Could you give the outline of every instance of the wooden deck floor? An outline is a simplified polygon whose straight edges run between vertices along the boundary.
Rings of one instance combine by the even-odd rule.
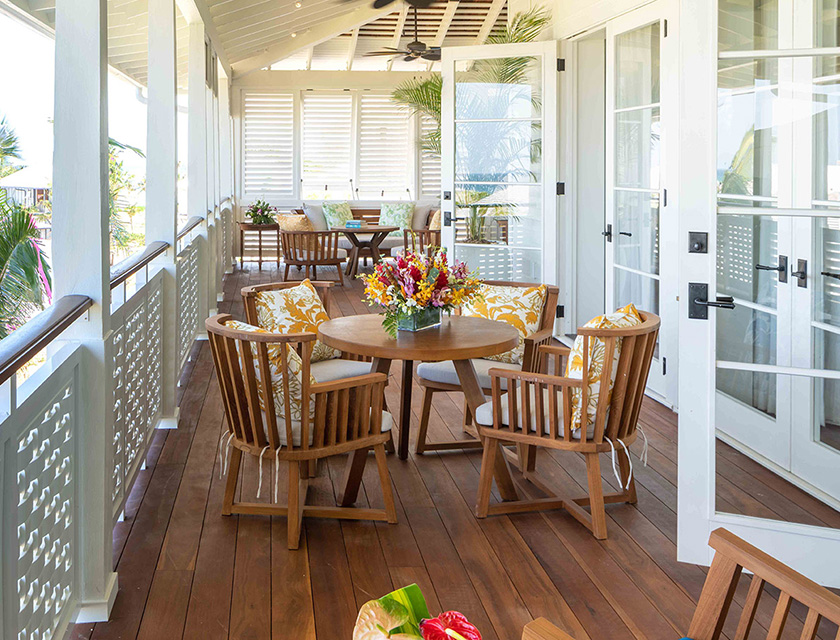
[[[396,491],[399,525],[327,520],[307,521],[300,551],[287,551],[284,518],[220,516],[222,489],[217,448],[224,421],[222,403],[206,342],[197,342],[183,380],[179,430],[158,433],[115,536],[114,562],[119,573],[120,590],[109,623],[75,626],[68,635],[75,640],[135,639],[152,640],[201,639],[350,640],[356,614],[362,603],[413,581],[422,586],[432,611],[458,609],[477,624],[486,640],[518,640],[524,623],[545,615],[579,639],[678,638],[685,634],[704,581],[706,569],[676,562],[676,414],[649,400],[641,418],[650,442],[649,467],[634,464],[638,484],[639,504],[608,506],[609,540],[599,542],[567,514],[559,512],[475,519],[472,513],[479,475],[480,452],[454,452],[411,457],[404,463],[389,455],[389,465]],[[718,487],[720,507],[730,511],[840,527],[840,515],[733,450],[720,445]],[[586,465],[577,455],[539,453],[538,468],[547,484],[583,492]],[[437,395],[429,432],[437,439],[461,437],[461,400],[441,393]],[[243,317],[238,291],[244,285],[280,279],[276,271],[246,267],[226,279],[226,297],[219,310]],[[333,503],[343,458],[324,463],[308,494],[313,502]],[[358,282],[336,292],[336,309],[343,314],[366,312]],[[381,501],[375,469],[369,465],[359,503],[377,506]],[[252,459],[244,464],[243,499],[255,499],[257,467]],[[763,598],[755,637],[766,632],[775,602]],[[395,363],[387,393],[389,405],[397,408],[400,376]],[[804,616],[798,610],[785,635],[798,638]],[[610,464],[604,461],[604,482],[614,488]],[[421,394],[414,393],[415,432]],[[747,587],[742,584],[735,603],[743,603]],[[824,637],[834,637],[831,629],[822,629]]]

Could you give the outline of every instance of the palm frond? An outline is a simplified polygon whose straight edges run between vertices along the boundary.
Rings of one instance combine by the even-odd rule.
[[[16,132],[8,122],[5,116],[0,117],[0,160],[8,159],[12,158],[17,159],[21,159],[19,143]]]
[[[525,11],[516,13],[500,33],[489,35],[485,43],[490,44],[499,44],[529,42],[535,41],[540,36],[544,29],[551,24],[551,12],[543,7],[532,7]]]

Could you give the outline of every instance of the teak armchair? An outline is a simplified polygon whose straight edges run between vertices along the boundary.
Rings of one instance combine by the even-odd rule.
[[[205,324],[224,403],[229,435],[230,458],[222,511],[223,515],[240,514],[287,516],[288,548],[298,549],[303,516],[329,518],[374,520],[396,523],[396,514],[385,450],[392,421],[389,414],[383,412],[386,374],[374,373],[321,383],[310,384],[310,360],[315,334],[294,334],[257,333],[233,329],[224,325],[233,318],[225,313],[206,319]],[[243,453],[288,463],[288,501],[286,506],[255,502],[234,502]],[[342,453],[350,453],[339,507],[305,505],[308,480],[305,466],[302,474],[301,464]],[[280,344],[299,351],[302,363],[300,396],[301,420],[294,420],[290,403],[290,373],[287,359],[281,358],[280,375],[285,403],[283,415],[275,415],[274,391],[271,379],[268,346]],[[375,454],[384,501],[384,509],[349,508],[356,500],[368,453],[372,448]],[[259,369],[254,366],[253,353],[258,357]],[[262,412],[260,398],[268,409]],[[310,411],[310,397],[314,404],[314,411]]]
[[[423,453],[430,450],[446,450],[468,448],[481,448],[481,442],[477,439],[448,442],[427,442],[427,433],[434,393],[442,392],[462,392],[459,384],[424,378],[421,374],[425,369],[422,365],[418,369],[418,383],[424,390],[423,401],[416,447],[416,453]],[[537,370],[538,352],[540,346],[549,344],[552,338],[554,315],[560,288],[553,286],[548,286],[538,330],[532,335],[525,338],[524,355],[521,370],[528,372]],[[502,281],[486,281],[484,284],[527,288],[539,286],[539,284]],[[465,400],[464,407],[464,426],[466,430],[472,422],[470,413]],[[487,372],[488,368],[497,362],[489,360],[481,360],[473,363],[484,364],[483,370]],[[486,386],[483,390],[488,396],[491,392],[490,387]],[[452,363],[441,363],[433,366],[440,367]],[[482,379],[482,371],[478,371],[480,382]]]
[[[546,374],[494,369],[490,370],[492,382],[492,405],[485,405],[478,410],[492,407],[492,416],[476,415],[479,434],[485,440],[476,510],[477,518],[495,514],[565,508],[600,540],[607,537],[604,503],[636,502],[635,484],[628,461],[629,447],[637,438],[637,424],[660,324],[659,316],[646,312],[639,312],[643,322],[635,326],[618,329],[578,328],[578,335],[584,338],[583,371],[588,372],[593,338],[600,338],[604,343],[604,362],[594,423],[577,431],[564,427],[571,424],[572,389],[580,389],[583,421],[586,425],[589,389],[587,381]],[[586,460],[589,497],[575,498],[556,496],[532,500],[509,501],[490,506],[489,501],[495,459],[502,444],[517,444],[534,453],[536,446],[584,454]],[[603,495],[599,454],[616,448],[623,491]],[[562,358],[568,357],[568,348],[542,345],[539,349],[544,372],[551,357],[554,361],[554,371],[561,371]],[[621,339],[621,347],[612,394],[607,394],[615,353]],[[521,469],[525,477],[540,486],[533,474],[533,458]],[[506,382],[507,394],[502,391],[502,381]]]
[[[403,232],[403,247],[398,247],[391,250],[392,257],[396,257],[404,255],[408,252],[419,253],[425,253],[432,247],[441,247],[441,231],[428,229],[418,230],[405,229]]]
[[[733,639],[744,640],[749,637],[760,599],[766,593],[765,586],[772,586],[780,592],[766,636],[767,640],[780,640],[787,622],[792,601],[798,601],[808,609],[799,640],[815,640],[821,621],[825,619],[840,626],[840,597],[791,569],[791,568],[723,528],[711,532],[709,543],[716,551],[687,634],[691,640],[719,640],[742,572],[746,570],[753,574],[744,604]],[[538,619],[526,626],[522,640],[575,640],[544,619]]]
[[[338,246],[339,235],[338,231],[290,231],[280,230],[280,237],[284,258],[285,265],[284,280],[288,280],[289,272],[291,267],[305,268],[305,277],[309,278],[311,269],[311,277],[317,280],[317,267],[335,266],[338,272],[337,282],[343,287],[344,283],[341,264],[346,261],[346,251]]]

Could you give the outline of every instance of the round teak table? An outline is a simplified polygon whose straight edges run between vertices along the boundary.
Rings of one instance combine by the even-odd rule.
[[[382,316],[373,314],[340,317],[323,323],[318,328],[319,339],[326,344],[342,351],[373,357],[372,372],[380,372],[388,374],[392,360],[403,360],[402,389],[400,402],[399,439],[399,457],[406,460],[408,455],[414,361],[436,362],[452,360],[468,404],[473,415],[486,400],[480,385],[471,359],[486,357],[509,351],[518,345],[519,334],[515,328],[505,323],[476,317],[443,316],[441,326],[416,332],[399,331],[395,340],[382,328]],[[496,456],[496,480],[503,498],[513,500],[516,496],[504,456]]]

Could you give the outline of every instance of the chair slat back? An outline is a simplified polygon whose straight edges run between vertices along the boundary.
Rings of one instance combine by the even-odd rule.
[[[780,591],[767,633],[768,640],[778,640],[782,635],[794,600],[804,605],[808,611],[800,636],[801,640],[814,640],[822,618],[840,626],[840,597],[805,577],[764,552],[724,529],[718,529],[712,532],[709,543],[716,551],[687,635],[695,640],[717,640],[721,635],[742,571],[747,570],[753,574],[733,640],[745,640],[749,635],[761,597],[766,594],[765,585],[772,585]]]
[[[386,374],[368,374],[366,383],[358,385],[360,378],[342,379],[312,387],[310,381],[310,362],[315,336],[311,334],[292,334],[254,333],[236,330],[225,326],[232,316],[222,314],[208,319],[205,324],[222,393],[229,432],[240,442],[259,450],[267,446],[273,449],[280,447],[279,428],[284,430],[285,448],[305,451],[313,448],[336,447],[353,441],[382,433],[382,415]],[[280,381],[284,402],[279,411],[275,411],[275,391],[272,380],[268,349],[270,345],[297,350],[301,357],[300,385],[294,384],[287,358],[279,358]],[[300,419],[293,414],[291,398],[300,394]],[[295,437],[293,427],[299,424],[299,440]]]
[[[281,245],[286,263],[291,264],[316,264],[328,261],[338,260],[338,248],[339,231],[290,231],[280,230]]]
[[[403,231],[404,239],[404,252],[426,253],[431,247],[441,247],[441,232],[437,230],[432,231],[427,229],[421,230],[404,229]]]

